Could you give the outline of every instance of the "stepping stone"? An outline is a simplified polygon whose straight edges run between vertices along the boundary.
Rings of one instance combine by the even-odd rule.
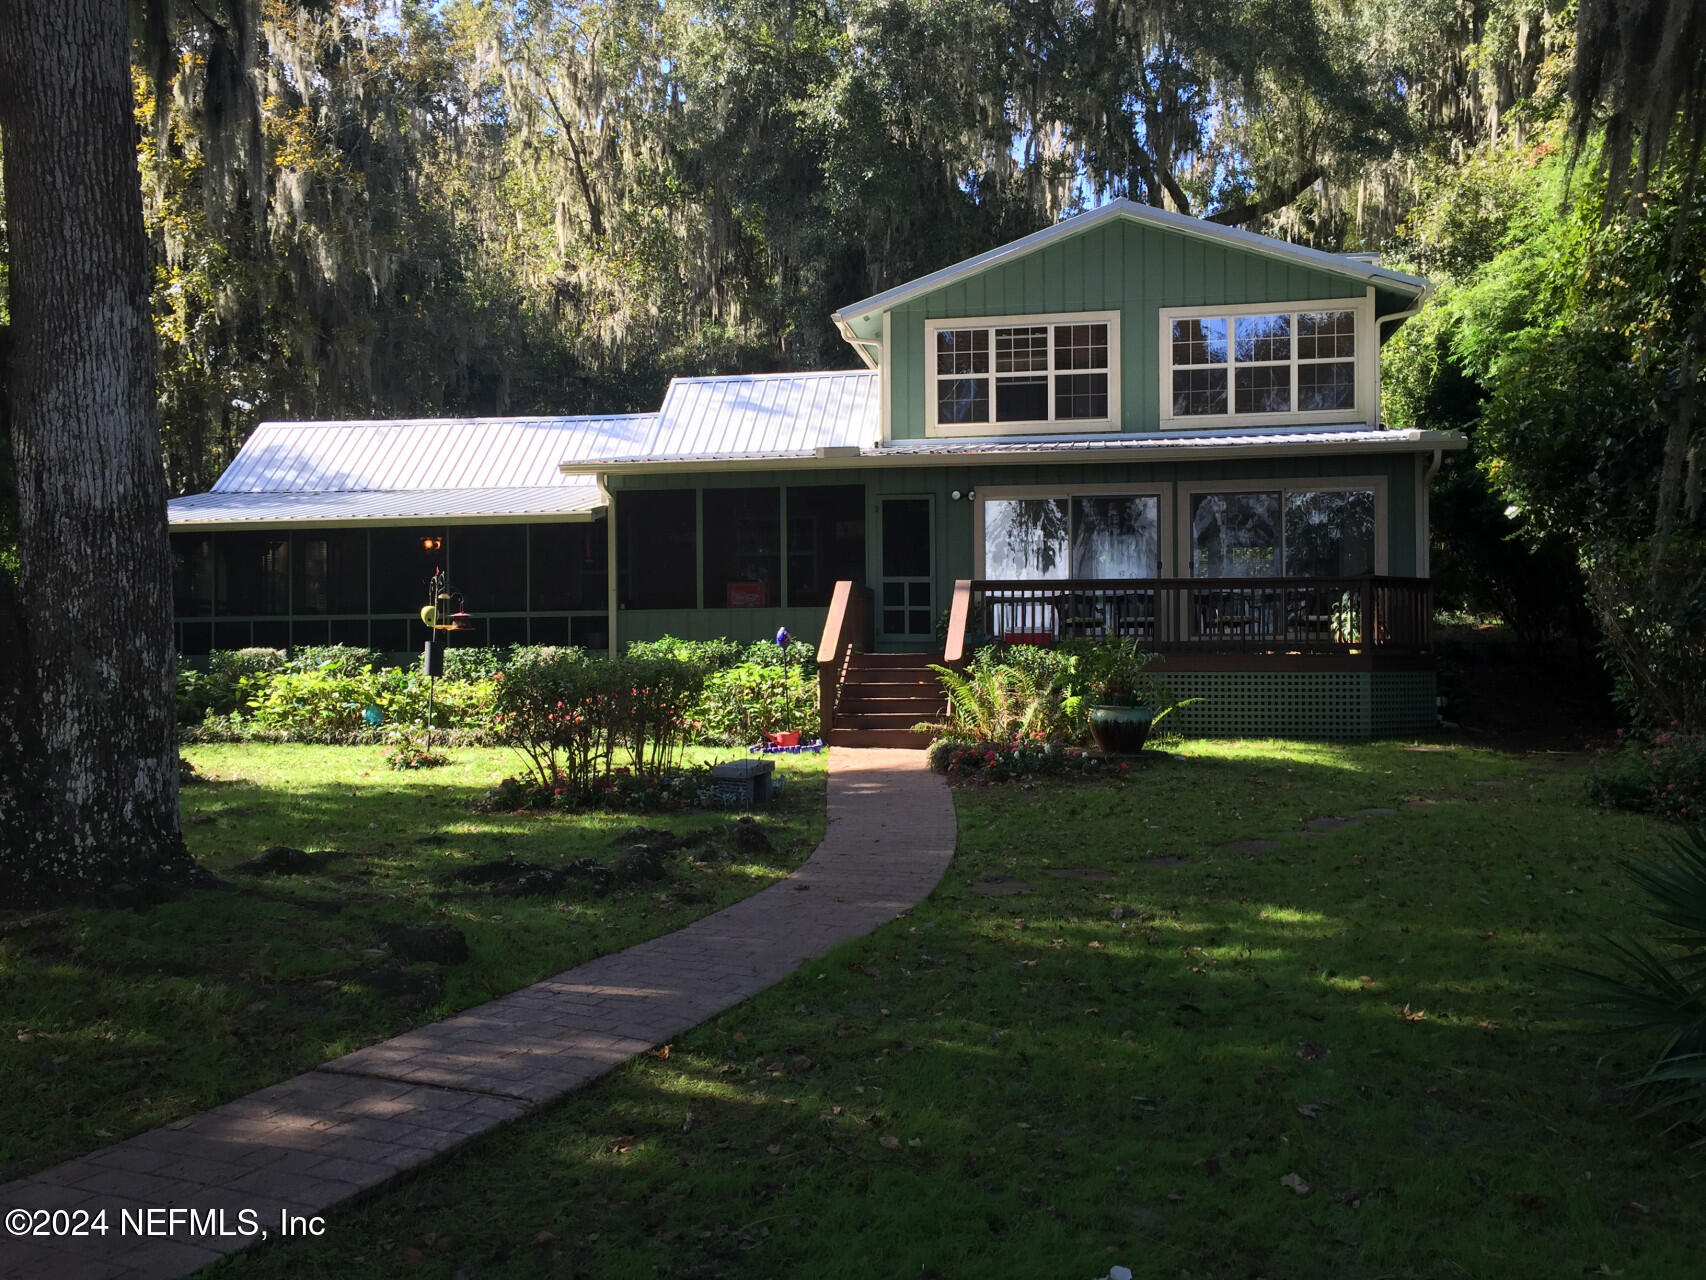
[[[1159,855],[1143,859],[1141,864],[1147,867],[1156,867],[1160,868],[1181,866],[1190,863],[1190,858],[1176,855]]]
[[[1357,811],[1359,815],[1368,816],[1388,816],[1392,815],[1397,811],[1393,808],[1387,807],[1367,807]]]
[[[1506,785],[1505,780],[1475,780],[1472,785],[1482,788],[1496,788]]]
[[[1402,807],[1406,809],[1418,809],[1436,807],[1439,801],[1428,799],[1419,799],[1403,802]]]
[[[1095,868],[1062,868],[1048,870],[1048,874],[1057,878],[1077,880],[1102,880],[1114,878],[1114,873],[1107,870]]]
[[[1002,876],[994,876],[975,882],[970,887],[974,892],[987,896],[1008,896],[1035,892],[1034,886],[1017,878]]]
[[[1278,851],[1284,847],[1279,840],[1264,838],[1247,838],[1221,844],[1217,848],[1245,854],[1258,854]]]
[[[1350,825],[1358,825],[1364,820],[1354,817],[1322,816],[1305,820],[1304,825],[1310,833],[1322,833]]]

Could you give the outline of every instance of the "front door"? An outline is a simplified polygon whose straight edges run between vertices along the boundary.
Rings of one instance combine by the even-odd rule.
[[[895,648],[926,648],[935,645],[935,614],[932,587],[933,553],[931,498],[927,497],[883,498],[881,505],[881,569],[877,605],[877,638]]]

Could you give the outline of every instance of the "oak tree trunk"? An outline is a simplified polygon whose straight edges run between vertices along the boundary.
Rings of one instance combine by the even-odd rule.
[[[0,904],[84,896],[127,884],[139,887],[185,878],[193,869],[180,836],[166,487],[154,400],[153,355],[125,0],[0,0],[0,112],[10,253],[11,358],[8,389],[21,569],[15,592],[0,572]]]

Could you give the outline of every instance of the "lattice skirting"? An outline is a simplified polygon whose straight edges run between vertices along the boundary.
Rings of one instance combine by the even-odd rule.
[[[1168,672],[1161,678],[1178,698],[1200,698],[1196,704],[1176,711],[1163,726],[1189,737],[1275,737],[1343,741],[1410,735],[1437,727],[1435,674],[1431,672]]]

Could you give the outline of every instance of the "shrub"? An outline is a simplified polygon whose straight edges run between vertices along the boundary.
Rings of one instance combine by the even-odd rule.
[[[462,648],[448,648],[444,656],[444,679],[452,681],[488,680],[506,666],[505,653],[501,648],[489,646],[474,646]]]
[[[1052,651],[1026,646],[1006,648],[988,646],[977,651],[963,672],[935,665],[949,699],[949,736],[959,740],[1008,742],[1036,737],[1048,740],[1075,740],[1082,735],[1065,708],[1070,668]]]
[[[1670,1112],[1679,1124],[1706,1126],[1706,825],[1696,825],[1671,842],[1672,857],[1657,866],[1647,867],[1624,863],[1624,869],[1648,898],[1647,912],[1659,926],[1653,947],[1634,941],[1608,941],[1603,945],[1627,976],[1616,977],[1584,970],[1571,970],[1586,986],[1587,1007],[1602,1020],[1635,1031],[1655,1033],[1664,1038],[1652,1066],[1632,1083],[1653,1100],[1648,1113]]]
[[[678,662],[706,673],[730,667],[742,661],[742,647],[736,642],[725,638],[697,641],[665,636],[655,641],[637,641],[629,645],[625,656],[632,660],[650,660],[659,659]]]
[[[210,652],[200,670],[181,657],[178,661],[177,688],[177,710],[179,723],[199,724],[210,715],[224,717],[241,710],[240,685],[243,679],[282,669],[286,663],[285,653],[264,647]]]
[[[761,741],[766,734],[792,732],[814,737],[819,724],[817,678],[797,666],[780,663],[765,665],[749,661],[708,675],[692,717],[699,739],[720,745],[750,745]],[[780,657],[782,652],[772,643],[769,648]]]
[[[523,753],[539,786],[552,787],[562,779],[578,795],[612,774],[615,751],[624,750],[633,770],[646,779],[660,778],[684,745],[688,714],[698,698],[705,674],[696,666],[674,658],[641,656],[615,660],[587,657],[577,651],[536,651],[513,658],[508,670],[494,678],[493,727],[500,739]]]
[[[364,647],[341,645],[306,646],[298,647],[284,665],[287,670],[298,672],[319,672],[339,676],[356,676],[371,668],[376,660],[376,653]]]
[[[741,658],[742,663],[766,667],[786,667],[798,670],[815,672],[817,660],[817,646],[799,639],[792,639],[786,648],[780,647],[772,640],[762,640],[747,646]]]
[[[1652,814],[1675,822],[1706,822],[1706,733],[1668,732],[1645,738],[1626,738],[1620,748],[1602,756],[1588,784],[1590,798],[1602,806]]]
[[[375,700],[376,691],[371,671],[356,676],[317,670],[295,670],[245,677],[239,688],[250,711],[247,718],[254,729],[287,733],[307,738],[346,740],[368,729],[361,712]]]

